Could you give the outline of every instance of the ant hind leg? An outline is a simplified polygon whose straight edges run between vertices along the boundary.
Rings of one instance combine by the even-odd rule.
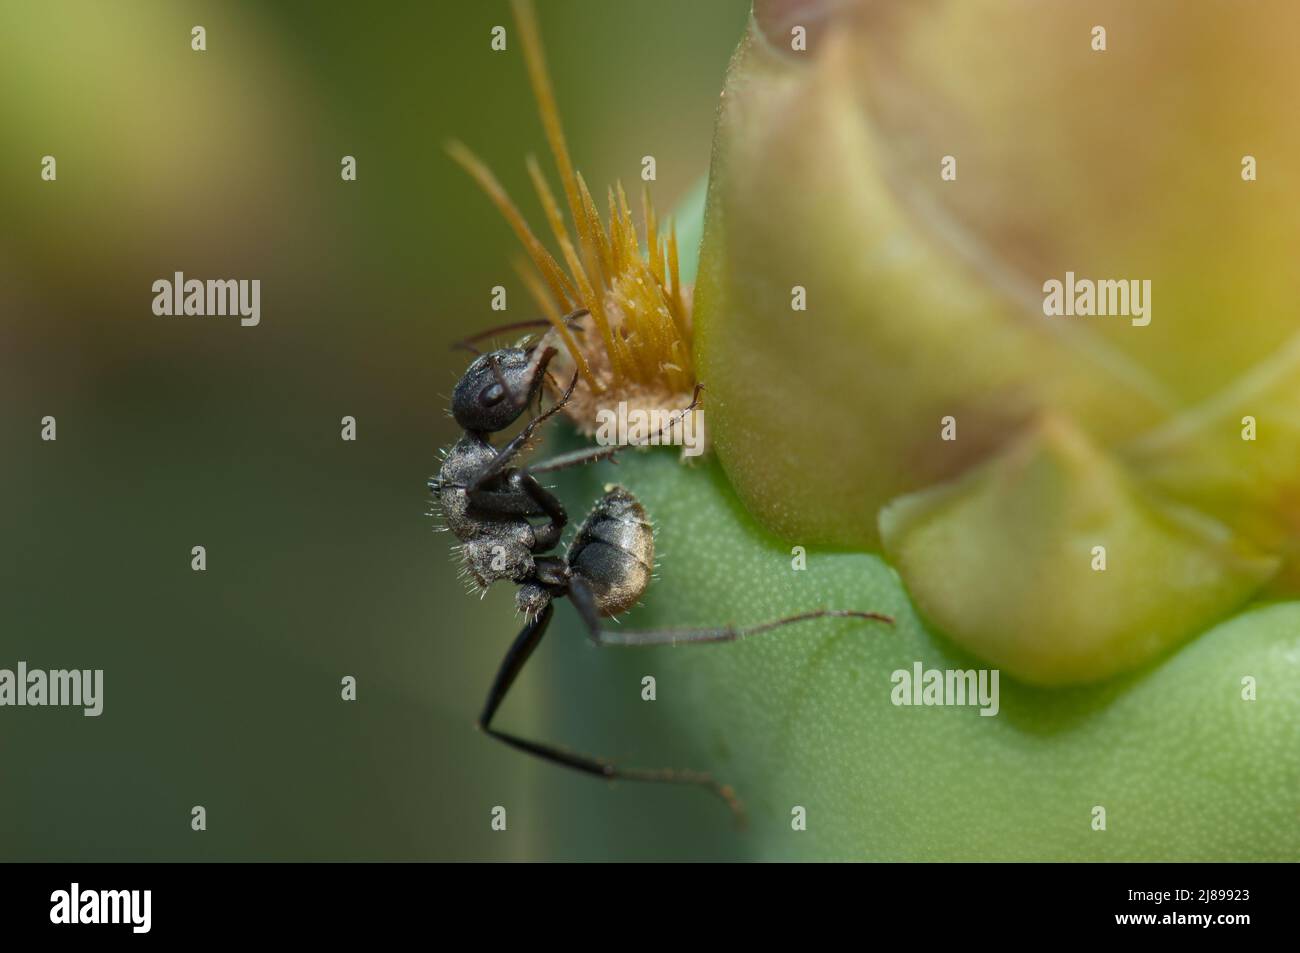
[[[595,599],[588,586],[582,579],[576,578],[570,581],[570,598],[582,617],[592,641],[599,646],[644,646],[726,642],[739,640],[799,622],[822,618],[856,618],[892,624],[894,620],[891,616],[868,611],[819,609],[801,613],[762,623],[745,626],[730,625],[694,628],[668,628],[644,630],[607,630],[602,627]]]
[[[492,727],[492,720],[519,673],[545,634],[553,613],[553,604],[548,604],[535,617],[527,622],[508,651],[500,666],[478,720],[478,726],[486,733],[509,746],[554,764],[608,780],[631,780],[664,783],[687,784],[707,789],[725,802],[741,827],[746,822],[743,806],[730,786],[719,783],[706,773],[672,769],[631,769],[619,767],[607,761],[565,750],[556,746],[526,739]]]

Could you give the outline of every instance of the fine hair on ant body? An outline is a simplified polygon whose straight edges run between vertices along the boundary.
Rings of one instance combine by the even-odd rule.
[[[504,578],[519,586],[515,604],[526,620],[500,665],[477,721],[479,729],[509,746],[558,765],[603,778],[694,785],[721,797],[742,825],[745,810],[732,788],[704,772],[673,769],[635,769],[495,729],[493,719],[521,670],[548,630],[556,599],[569,597],[595,645],[645,646],[733,641],[799,622],[821,618],[857,618],[892,623],[890,616],[858,610],[813,610],[754,625],[610,631],[602,628],[602,619],[622,615],[637,604],[649,587],[654,567],[654,529],[641,503],[626,487],[610,485],[580,526],[564,555],[548,554],[558,545],[568,518],[561,502],[533,476],[612,457],[624,447],[616,446],[579,450],[530,467],[512,466],[538,428],[567,403],[577,383],[577,374],[557,402],[528,421],[518,435],[498,449],[491,445],[490,436],[511,426],[540,394],[554,347],[505,348],[477,356],[452,391],[452,414],[465,433],[446,454],[438,476],[428,481],[450,529],[459,538],[466,569],[480,588]],[[668,429],[696,407],[702,387],[697,385],[692,401],[660,430]]]
[[[509,347],[479,354],[456,384],[451,399],[453,417],[465,433],[446,453],[438,474],[427,483],[437,499],[448,529],[458,538],[466,570],[482,589],[499,579],[513,579],[530,564],[532,554],[549,551],[558,544],[568,517],[561,502],[537,481],[530,470],[511,465],[526,448],[539,427],[566,405],[577,383],[577,374],[561,398],[546,411],[540,413],[543,384],[555,347]],[[516,436],[499,448],[492,445],[491,436],[514,425],[536,398],[540,412],[528,421]],[[550,471],[613,455],[620,447],[589,450],[549,464]],[[533,525],[531,519],[545,519],[543,525]]]

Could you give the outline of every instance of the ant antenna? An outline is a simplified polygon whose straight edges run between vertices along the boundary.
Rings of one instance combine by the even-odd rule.
[[[534,319],[496,326],[474,334],[453,343],[451,350],[466,350],[477,355],[483,353],[475,347],[473,343],[507,331],[520,330],[547,326],[551,323],[546,319]],[[584,308],[575,310],[561,319],[567,324],[589,314],[589,310]]]

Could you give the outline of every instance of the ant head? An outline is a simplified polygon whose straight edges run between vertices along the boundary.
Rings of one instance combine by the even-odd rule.
[[[555,352],[549,347],[538,354],[528,349],[515,347],[502,349],[478,356],[452,390],[452,411],[458,425],[466,431],[496,432],[506,429],[525,411],[544,379],[546,366]]]

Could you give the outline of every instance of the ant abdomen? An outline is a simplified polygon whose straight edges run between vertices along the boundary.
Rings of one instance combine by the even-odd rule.
[[[653,528],[641,503],[629,490],[620,486],[607,486],[605,494],[584,520],[568,550],[566,558],[573,576],[586,582],[601,616],[614,616],[624,613],[637,604],[650,584],[654,563],[654,539]]]

